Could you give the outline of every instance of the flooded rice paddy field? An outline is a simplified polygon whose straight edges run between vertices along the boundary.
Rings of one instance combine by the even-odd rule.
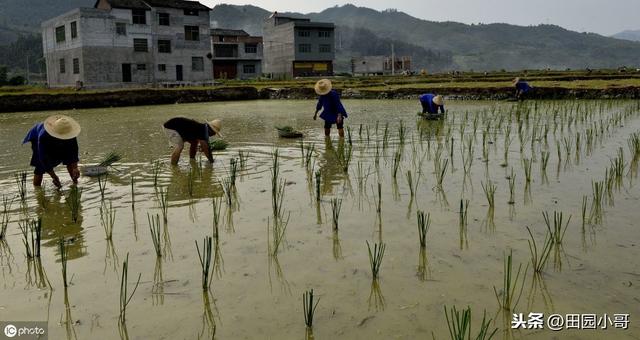
[[[6,232],[0,248],[0,320],[48,320],[50,338],[97,339],[191,339],[216,337],[222,339],[389,339],[450,338],[444,307],[471,308],[474,337],[485,311],[497,338],[595,338],[637,339],[640,335],[637,319],[640,290],[637,165],[640,158],[640,107],[637,101],[565,101],[516,103],[448,102],[449,115],[442,122],[418,119],[414,101],[347,101],[349,137],[324,139],[321,122],[311,120],[314,101],[255,101],[66,111],[84,127],[79,138],[82,164],[96,163],[109,151],[118,150],[124,157],[103,181],[93,178],[81,177],[77,222],[72,222],[70,181],[64,167],[57,168],[65,189],[56,192],[49,178],[41,191],[31,187],[30,146],[19,144],[29,128],[52,112],[0,114],[0,190],[7,199]],[[178,114],[200,119],[222,118],[229,149],[215,153],[212,167],[200,159],[190,163],[185,152],[178,168],[168,165],[170,150],[160,124]],[[532,312],[566,314],[631,314],[629,329],[585,330],[510,330],[511,314]],[[28,259],[20,224],[42,217],[42,245],[40,258]],[[203,238],[214,235],[210,289],[203,293],[201,268],[196,241],[203,252]],[[311,288],[318,302],[311,335],[305,328],[302,295]],[[126,323],[120,323],[121,274],[128,255],[128,294],[138,286],[126,309]],[[377,279],[373,281],[367,243],[387,245]],[[274,126],[290,125],[306,133],[304,141],[279,139]],[[430,214],[425,247],[420,246],[418,211]],[[159,215],[158,258],[148,217]],[[63,285],[60,239],[66,249],[68,288]],[[505,260],[512,253],[511,288],[504,288]],[[24,170],[28,171],[25,200],[14,176]],[[115,210],[112,237],[108,242],[102,220],[107,222]],[[531,239],[535,240],[538,261],[532,261]],[[554,212],[562,213],[562,225],[554,226]],[[277,177],[274,182],[274,155],[277,151]],[[336,229],[332,218],[340,206]],[[161,208],[166,200],[166,223]],[[550,231],[542,212],[548,212]]]

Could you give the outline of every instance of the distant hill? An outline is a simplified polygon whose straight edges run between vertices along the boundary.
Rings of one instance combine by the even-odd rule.
[[[640,41],[640,30],[627,30],[616,34],[612,36],[614,38],[626,40],[635,41]]]

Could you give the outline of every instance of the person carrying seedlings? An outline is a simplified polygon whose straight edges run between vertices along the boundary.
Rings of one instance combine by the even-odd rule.
[[[444,99],[441,95],[437,95],[429,93],[427,93],[420,96],[419,99],[422,106],[422,114],[428,117],[439,117],[439,110],[441,114],[445,114],[444,104]]]
[[[315,91],[319,96],[318,102],[316,108],[313,119],[316,120],[319,112],[322,108],[322,113],[320,113],[320,118],[324,120],[324,131],[326,137],[330,136],[330,131],[333,124],[336,124],[340,138],[344,138],[344,119],[348,117],[348,115],[340,99],[340,96],[338,92],[332,89],[332,84],[330,80],[326,79],[322,79],[317,82],[315,86]]]
[[[522,100],[526,99],[527,96],[531,94],[531,92],[533,89],[526,81],[522,80],[518,77],[514,79],[512,83],[516,90],[515,95],[517,100]]]
[[[42,122],[36,124],[29,130],[22,143],[25,144],[31,142],[32,154],[30,165],[34,167],[33,185],[37,187],[42,185],[43,177],[45,173],[51,177],[55,186],[60,189],[62,185],[59,178],[53,169],[60,164],[66,165],[69,174],[74,184],[77,184],[80,173],[78,168],[79,156],[79,150],[77,141],[77,137],[81,131],[81,127],[73,118],[63,115],[54,115],[47,118]]]
[[[190,145],[189,153],[190,159],[194,159],[198,150],[199,145],[200,151],[204,153],[210,163],[214,162],[209,145],[209,139],[213,136],[222,136],[220,131],[223,123],[217,119],[206,123],[202,123],[192,119],[181,117],[177,117],[169,120],[163,124],[164,129],[170,143],[174,148],[171,157],[171,164],[177,165],[184,147],[184,143],[188,142]]]

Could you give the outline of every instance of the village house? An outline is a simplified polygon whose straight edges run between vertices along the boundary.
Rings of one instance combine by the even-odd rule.
[[[264,44],[263,73],[269,74],[274,77],[328,76],[333,75],[333,62],[335,58],[335,25],[331,23],[312,22],[309,18],[298,18],[281,16],[277,12],[265,20],[263,28]]]
[[[211,30],[211,46],[213,58],[213,74],[215,79],[249,79],[258,77],[262,74],[263,38],[251,36],[243,30],[223,29],[217,28]]]
[[[118,87],[132,85],[151,85],[210,82],[212,77],[211,48],[209,33],[210,9],[197,1],[171,0],[98,0],[92,8],[78,8],[42,23],[43,46],[46,63],[48,86],[53,87],[75,86],[100,87]]]

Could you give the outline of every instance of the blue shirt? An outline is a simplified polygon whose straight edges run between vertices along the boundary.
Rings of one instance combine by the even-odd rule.
[[[320,118],[324,120],[329,123],[336,123],[338,114],[342,112],[343,118],[347,118],[348,115],[342,103],[341,104],[340,96],[337,91],[331,90],[328,94],[320,96],[316,108],[317,113],[322,107],[324,111],[320,114]]]
[[[31,142],[32,150],[31,166],[34,166],[37,174],[43,174],[50,171],[59,164],[70,165],[79,161],[77,139],[62,140],[51,136],[46,131],[43,123],[38,123],[29,130],[22,143],[25,144]]]
[[[518,81],[515,86],[518,91],[523,91],[521,92],[526,93],[532,89],[532,87],[525,81]]]
[[[438,113],[438,109],[440,109],[441,113],[445,113],[444,105],[440,106],[436,105],[433,101],[436,95],[429,93],[425,94],[424,94],[419,97],[420,102],[425,106],[427,113],[433,114],[437,114]]]

